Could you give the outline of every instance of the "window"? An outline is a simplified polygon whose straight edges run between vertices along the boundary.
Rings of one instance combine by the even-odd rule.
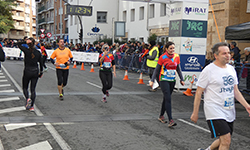
[[[140,38],[139,39],[140,42],[144,42],[144,38],[142,37]]]
[[[26,14],[27,17],[29,17],[29,14]]]
[[[131,9],[131,22],[134,21],[135,21],[135,9]]]
[[[154,4],[151,4],[149,8],[150,9],[149,12],[150,10],[149,17],[150,18],[154,18]]]
[[[70,19],[70,24],[72,27],[73,23],[73,16],[71,14]]]
[[[16,35],[20,35],[20,32],[18,31],[16,31]]]
[[[160,10],[160,16],[166,16],[166,4],[165,3],[161,3]]]
[[[75,15],[75,25],[77,25],[78,19],[77,15],[76,17]]]
[[[29,23],[27,23],[26,26],[29,27]]]
[[[16,22],[16,25],[19,26],[20,26],[20,22]]]
[[[126,21],[127,15],[127,12],[125,11],[123,11],[123,21],[127,22]]]
[[[97,23],[106,23],[107,21],[107,12],[97,12]]]
[[[16,12],[16,16],[20,16],[20,12]]]
[[[16,3],[16,7],[20,6],[20,3]]]
[[[144,20],[144,7],[140,7],[139,14],[139,20]]]
[[[57,9],[55,9],[55,16],[57,16]]]

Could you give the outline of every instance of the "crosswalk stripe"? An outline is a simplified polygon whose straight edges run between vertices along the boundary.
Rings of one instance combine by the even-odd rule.
[[[33,126],[37,125],[35,124],[37,123],[16,123],[14,124],[10,124],[4,125],[4,126],[7,132],[8,131],[17,129],[22,128]]]
[[[16,100],[20,100],[20,98],[18,97],[9,97],[5,98],[0,98],[0,102],[9,101]]]
[[[0,78],[5,78],[5,76],[0,76]]]
[[[44,142],[40,142],[29,146],[18,149],[16,150],[52,150],[52,148],[48,141],[42,141]]]
[[[10,90],[1,90],[0,93],[5,93],[16,92],[12,89]]]
[[[19,106],[21,107],[14,107],[5,109],[1,109],[0,112],[0,114],[8,113],[18,111],[22,111],[27,109],[23,106]]]
[[[4,84],[0,85],[0,87],[4,87],[11,86],[11,84]]]
[[[0,80],[0,82],[7,82],[9,80]]]
[[[0,73],[0,75],[3,75],[3,73]]]

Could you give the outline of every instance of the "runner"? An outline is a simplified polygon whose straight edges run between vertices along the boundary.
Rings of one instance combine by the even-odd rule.
[[[41,79],[43,72],[43,65],[41,55],[41,53],[34,47],[35,41],[33,38],[30,38],[26,40],[27,41],[17,43],[17,44],[21,51],[23,51],[25,55],[24,58],[24,69],[22,81],[23,93],[26,99],[26,110],[34,111],[34,104],[36,96],[36,92],[35,90],[38,79],[39,76]],[[30,89],[31,95],[31,96],[29,99],[28,86],[31,81]],[[29,48],[24,47],[22,44],[27,44]],[[39,74],[38,64],[37,64],[39,62],[40,68],[40,72]]]
[[[61,100],[63,100],[63,93],[64,95],[63,89],[67,84],[69,72],[69,65],[72,60],[73,60],[73,56],[71,52],[68,48],[65,48],[64,43],[64,39],[59,39],[59,48],[56,49],[52,54],[50,58],[52,65],[53,63],[56,67],[56,72],[58,84],[59,98]],[[54,60],[56,57],[56,63]]]
[[[177,70],[177,72],[180,78],[180,82],[183,86],[185,84],[183,78],[180,67],[180,59],[178,54],[174,53],[175,49],[175,44],[172,42],[168,42],[165,46],[165,53],[161,55],[158,61],[158,63],[155,70],[154,71],[150,84],[151,88],[153,85],[154,81],[156,78],[157,73],[160,72],[159,81],[160,79],[160,85],[163,95],[163,101],[162,103],[160,115],[158,119],[160,122],[164,123],[168,122],[164,120],[164,113],[166,112],[168,116],[169,122],[168,127],[176,126],[177,124],[173,121],[172,116],[171,99],[171,95],[174,88],[176,82],[175,78]]]
[[[198,119],[198,114],[200,105],[201,97],[202,92],[204,91],[204,109],[206,120],[211,132],[211,137],[214,138],[219,137],[205,150],[212,150],[216,149],[223,150],[229,150],[231,141],[231,136],[233,132],[233,126],[235,118],[235,106],[234,97],[243,105],[250,116],[250,105],[246,101],[240,92],[237,85],[238,83],[237,75],[235,70],[232,66],[228,64],[230,59],[230,52],[227,44],[222,42],[214,45],[212,49],[215,57],[215,61],[207,66],[201,73],[198,80],[197,84],[197,88],[194,101],[193,112],[191,116],[191,120],[196,123]],[[203,148],[198,150],[204,150]]]
[[[43,63],[44,71],[48,71],[46,70],[48,69],[45,63],[47,58],[48,58],[48,56],[45,48],[43,43],[41,43],[41,47],[42,57]]]
[[[105,43],[102,47],[103,53],[99,55],[100,68],[99,75],[100,78],[103,86],[102,91],[104,95],[103,94],[102,102],[107,103],[106,96],[108,97],[109,95],[108,89],[109,91],[112,87],[112,69],[111,69],[113,66],[113,73],[115,78],[116,76],[116,71],[114,58],[113,54],[109,53],[109,46],[106,44]]]

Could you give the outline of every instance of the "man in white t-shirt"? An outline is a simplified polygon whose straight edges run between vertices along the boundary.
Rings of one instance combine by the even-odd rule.
[[[198,80],[197,84],[197,88],[194,103],[193,112],[191,116],[191,120],[196,123],[198,119],[198,115],[201,98],[202,93],[204,90],[204,111],[207,122],[210,129],[212,138],[219,137],[205,150],[211,150],[215,149],[224,150],[229,150],[230,145],[231,141],[231,137],[233,130],[233,123],[235,119],[235,108],[234,97],[245,107],[250,117],[250,105],[246,101],[240,92],[237,85],[238,81],[237,76],[235,70],[232,66],[228,64],[230,59],[230,51],[226,43],[218,43],[213,46],[212,50],[215,57],[215,61],[207,66],[201,73]]]

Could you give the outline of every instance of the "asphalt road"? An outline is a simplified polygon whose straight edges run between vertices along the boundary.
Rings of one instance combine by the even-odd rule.
[[[149,87],[137,84],[139,77],[138,73],[128,73],[129,81],[123,81],[124,74],[125,70],[117,70],[117,77],[114,78],[113,87],[110,91],[110,95],[107,99],[108,103],[103,103],[100,101],[102,97],[101,84],[99,77],[98,67],[95,67],[95,73],[90,73],[90,66],[85,65],[85,71],[81,71],[79,66],[75,69],[70,68],[70,72],[68,84],[64,89],[64,102],[58,99],[57,83],[55,69],[53,65],[47,62],[49,69],[38,82],[36,90],[37,94],[35,105],[35,112],[26,111],[24,107],[25,101],[22,92],[22,88],[23,61],[7,60],[2,65],[2,71],[0,77],[0,149],[11,150],[32,150],[36,149],[43,150],[59,150],[63,149],[68,150],[166,150],[194,150],[208,147],[214,139],[211,139],[207,124],[204,117],[202,104],[200,108],[200,117],[197,124],[192,123],[189,118],[192,111],[194,97],[188,97],[177,91],[174,91],[172,97],[172,108],[173,116],[178,126],[169,129],[166,124],[160,123],[157,119],[159,114],[162,101],[162,94],[160,90],[156,92],[148,92]],[[234,125],[234,132],[232,138],[231,150],[250,150],[250,133],[249,129],[250,119],[244,108],[238,103],[236,103],[237,118]],[[150,79],[145,75],[143,74],[144,84]]]

